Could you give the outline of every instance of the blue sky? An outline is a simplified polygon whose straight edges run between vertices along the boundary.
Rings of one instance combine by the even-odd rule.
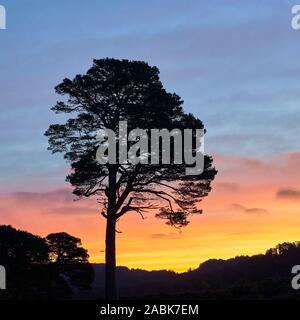
[[[93,58],[111,57],[145,61],[160,68],[162,81],[168,90],[179,94],[185,102],[185,109],[193,113],[203,120],[208,131],[206,139],[206,149],[208,153],[260,158],[299,151],[300,121],[299,99],[300,95],[300,32],[291,28],[291,8],[297,1],[272,0],[266,1],[235,1],[231,0],[217,1],[123,1],[35,0],[0,0],[0,4],[5,5],[7,10],[7,30],[0,30],[0,143],[0,191],[29,189],[33,186],[46,190],[64,182],[64,162],[61,156],[53,156],[47,150],[47,142],[43,135],[49,124],[60,120],[49,109],[59,99],[52,88],[64,78],[85,72],[91,65]]]

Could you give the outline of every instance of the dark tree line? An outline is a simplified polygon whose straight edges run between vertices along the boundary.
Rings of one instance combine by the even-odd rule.
[[[37,236],[25,231],[18,230],[10,226],[2,225],[0,228],[0,264],[6,268],[7,278],[7,290],[0,290],[0,298],[7,299],[68,299],[72,298],[74,291],[88,289],[94,278],[94,272],[92,267],[87,260],[89,256],[87,250],[82,247],[81,240],[66,233],[53,233],[44,238]]]
[[[117,275],[120,280],[120,296],[127,299],[152,299],[157,300],[161,299],[182,300],[188,299],[197,300],[219,299],[224,300],[248,299],[252,300],[263,299],[271,300],[282,299],[300,299],[300,290],[293,289],[291,282],[295,274],[292,274],[292,268],[296,265],[300,265],[300,242],[286,242],[280,244],[273,248],[267,250],[265,254],[259,254],[251,256],[239,256],[225,260],[221,259],[211,259],[200,264],[198,268],[184,273],[178,274],[174,272],[165,270],[155,271],[148,271],[136,269],[129,269],[125,267],[119,267],[117,271]],[[95,268],[96,275],[96,279],[89,294],[91,298],[97,298],[104,285],[101,281],[104,273],[104,266],[98,264]]]

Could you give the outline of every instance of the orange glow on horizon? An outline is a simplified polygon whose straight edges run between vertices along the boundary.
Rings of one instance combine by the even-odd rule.
[[[116,228],[123,233],[117,233],[117,259],[118,265],[149,270],[166,269],[181,272],[198,267],[200,263],[212,258],[229,258],[239,255],[250,255],[261,253],[281,242],[300,240],[300,199],[281,199],[276,196],[279,189],[286,188],[297,188],[300,176],[299,170],[296,169],[300,159],[300,154],[283,155],[276,163],[272,160],[264,161],[251,161],[247,159],[219,156],[215,157],[219,173],[213,184],[212,193],[200,203],[204,211],[203,215],[191,217],[189,225],[181,231],[165,225],[164,221],[155,219],[152,214],[146,214],[146,219],[142,220],[138,214],[130,213],[123,217]],[[95,200],[85,200],[74,202],[60,192],[61,196],[57,200],[51,192],[43,196],[36,194],[12,194],[2,195],[0,224],[10,224],[18,228],[43,236],[53,232],[65,231],[82,239],[83,244],[89,251],[91,262],[104,263],[105,220],[101,216]]]

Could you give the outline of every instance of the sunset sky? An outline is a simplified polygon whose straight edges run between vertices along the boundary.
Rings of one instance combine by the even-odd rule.
[[[47,139],[42,135],[49,125],[64,120],[49,110],[59,98],[53,89],[63,78],[86,72],[94,58],[112,57],[146,61],[160,69],[162,81],[168,91],[178,93],[185,102],[184,109],[193,113],[203,121],[207,130],[205,141],[206,152],[214,157],[218,174],[213,184],[213,191],[202,201],[203,215],[192,217],[189,225],[180,232],[157,220],[149,213],[144,221],[137,213],[130,213],[122,219],[118,226],[118,264],[134,268],[184,270],[196,267],[208,258],[229,258],[237,255],[261,253],[280,242],[300,240],[300,125],[300,50],[300,32],[291,28],[291,9],[296,1],[272,0],[241,1],[237,0],[185,1],[126,1],[66,0],[62,1],[0,0],[7,10],[7,30],[0,30],[0,157],[0,224],[7,224],[43,236],[51,232],[65,231],[81,238],[84,246],[88,249],[93,262],[104,262],[104,223],[95,198],[74,202],[70,186],[64,182],[68,167],[60,155],[52,155],[47,149]]]

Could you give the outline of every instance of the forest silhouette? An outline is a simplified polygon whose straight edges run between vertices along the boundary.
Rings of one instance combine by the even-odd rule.
[[[88,253],[81,245],[81,240],[64,232],[60,233],[53,233],[44,238],[37,236],[25,231],[15,229],[11,226],[2,225],[0,228],[0,265],[4,266],[6,270],[6,290],[0,290],[0,299],[24,300],[31,299],[56,299],[56,300],[72,298],[75,292],[79,290],[86,290],[94,279],[94,271],[92,267],[88,262]]]
[[[299,264],[300,258],[300,242],[284,242],[268,250],[263,254],[259,254],[251,256],[239,256],[225,260],[219,259],[210,259],[200,264],[198,268],[182,273],[176,273],[172,271],[163,270],[157,271],[148,271],[136,269],[131,270],[125,267],[118,267],[117,274],[120,285],[120,296],[129,299],[162,299],[185,300],[193,299],[198,300],[277,300],[300,299],[300,290],[294,290],[291,285],[291,280],[294,275],[291,274],[292,266]],[[104,265],[94,265],[95,273],[95,279],[90,292],[90,298],[97,297],[97,292],[103,288],[103,273]]]
[[[200,264],[198,268],[181,273],[166,270],[154,271],[147,271],[139,269],[129,269],[125,267],[117,267],[116,272],[119,288],[119,295],[121,299],[196,299],[200,300],[229,299],[300,299],[300,292],[291,288],[291,267],[298,264],[300,260],[300,242],[286,242],[268,250],[263,254],[251,256],[240,256],[226,260],[218,259],[211,259]],[[92,300],[101,300],[105,298],[105,264],[92,264],[88,262],[88,253],[81,245],[80,239],[63,232],[51,234],[44,238],[14,228],[10,226],[0,226],[0,264],[6,267],[7,273],[7,290],[0,290],[0,298],[14,300],[62,300],[69,299]]]

